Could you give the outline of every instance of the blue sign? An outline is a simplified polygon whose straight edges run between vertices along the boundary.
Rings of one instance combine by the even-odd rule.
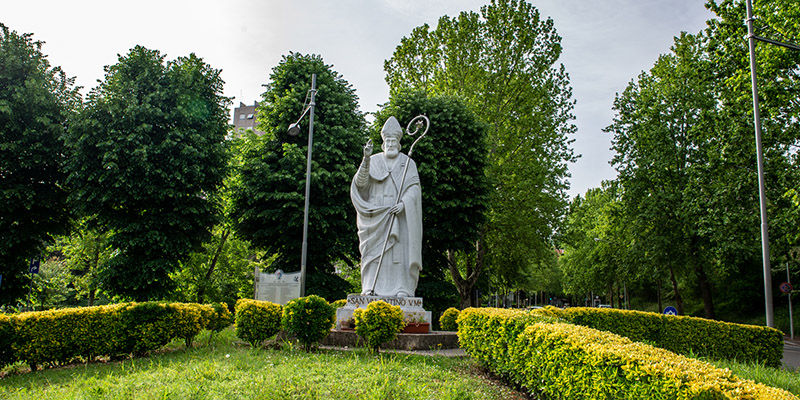
[[[2,276],[0,273],[0,287],[2,284]]]
[[[668,315],[672,315],[677,316],[678,314],[678,312],[676,308],[671,306],[668,306],[664,309],[663,314]]]
[[[29,273],[34,274],[39,274],[40,262],[39,260],[32,259],[30,263],[29,269]]]

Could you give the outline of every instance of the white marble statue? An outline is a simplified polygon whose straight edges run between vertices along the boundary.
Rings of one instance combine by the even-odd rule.
[[[404,132],[395,117],[390,117],[382,127],[383,152],[372,155],[373,145],[369,140],[363,150],[363,160],[351,184],[351,199],[357,212],[357,224],[361,256],[362,294],[405,297],[414,296],[421,268],[422,217],[420,181],[415,162],[401,151],[400,140]],[[382,249],[384,254],[381,261]]]

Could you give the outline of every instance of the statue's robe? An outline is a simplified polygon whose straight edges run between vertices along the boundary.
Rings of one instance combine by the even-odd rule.
[[[353,179],[350,192],[352,201],[357,212],[358,237],[360,242],[362,294],[367,294],[373,288],[375,295],[392,296],[414,296],[422,264],[421,260],[422,218],[420,181],[415,162],[406,155],[399,152],[393,168],[389,170],[385,154],[381,153],[370,156],[368,179],[359,179],[359,172]],[[396,203],[399,194],[405,210],[393,216],[389,211]],[[391,229],[381,267],[378,273],[378,264],[391,224]],[[408,163],[405,180],[402,173]]]

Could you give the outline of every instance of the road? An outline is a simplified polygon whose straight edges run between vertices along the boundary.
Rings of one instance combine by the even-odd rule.
[[[795,369],[800,368],[800,343],[786,340],[784,342],[784,353],[782,361],[785,366]]]

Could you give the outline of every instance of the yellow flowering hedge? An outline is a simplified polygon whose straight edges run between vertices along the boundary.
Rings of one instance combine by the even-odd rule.
[[[791,393],[736,377],[728,369],[719,369],[707,363],[685,357],[663,349],[640,343],[612,333],[572,324],[543,320],[544,317],[521,311],[470,308],[460,312],[458,333],[461,346],[470,354],[498,373],[533,392],[544,394],[547,398],[562,399],[588,398],[597,399],[797,399]]]
[[[236,304],[235,309],[235,314],[236,336],[249,343],[253,347],[260,345],[260,343],[276,335],[281,330],[282,306],[271,302],[248,299],[239,299]]]
[[[54,364],[67,363],[79,358],[91,360],[99,356],[126,356],[132,354],[141,354],[158,349],[175,338],[183,338],[187,344],[208,324],[213,308],[207,305],[194,304],[141,302],[102,306],[43,311],[0,316],[0,332],[5,353],[0,353],[0,365],[23,361],[35,368],[40,364],[49,363]]]
[[[748,362],[762,363],[768,366],[779,367],[783,353],[783,334],[776,329],[762,326],[746,325],[686,316],[675,316],[639,311],[581,307],[562,309],[547,307],[533,312],[557,316],[572,323],[614,333],[628,338],[634,341],[643,341],[680,354],[696,354],[718,359],[727,359]]]
[[[353,316],[355,323],[355,332],[366,341],[369,348],[375,351],[379,351],[381,344],[394,340],[399,332],[402,332],[405,327],[404,314],[400,307],[391,305],[381,300],[369,303],[366,308],[358,308],[354,311]]]

